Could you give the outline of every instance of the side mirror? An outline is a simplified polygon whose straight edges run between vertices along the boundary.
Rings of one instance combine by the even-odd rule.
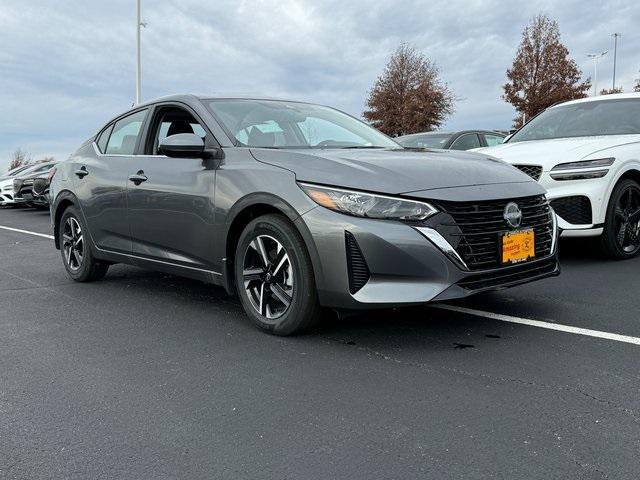
[[[192,133],[183,133],[168,136],[160,142],[158,149],[159,153],[171,157],[202,157],[204,153],[204,142],[202,138]]]

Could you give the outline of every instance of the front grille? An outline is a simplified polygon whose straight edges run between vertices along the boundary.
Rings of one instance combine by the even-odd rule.
[[[459,286],[471,291],[476,291],[504,286],[508,286],[544,277],[558,273],[557,261],[555,259],[546,260],[539,262],[532,262],[513,266],[497,271],[474,275],[465,278],[458,283]]]
[[[552,200],[551,205],[557,214],[562,218],[569,223],[577,225],[592,224],[592,213],[591,204],[589,198],[585,196],[572,196],[570,197],[565,197]]]
[[[517,168],[535,180],[538,181],[541,177],[543,169],[542,166],[530,165],[512,165]]]
[[[36,178],[34,181],[33,186],[33,190],[35,194],[41,195],[45,193],[46,189],[48,186],[48,179],[46,178]]]
[[[363,255],[355,238],[350,232],[346,231],[345,236],[347,262],[349,279],[349,289],[352,294],[354,294],[362,288],[367,282],[369,280],[370,274],[369,270]]]
[[[544,195],[529,197],[481,202],[442,202],[438,204],[444,213],[435,228],[444,236],[471,270],[491,269],[504,266],[501,261],[501,241],[503,234],[515,230],[508,226],[504,218],[504,209],[509,202],[516,202],[522,211],[522,221],[518,230],[533,229],[535,233],[535,257],[540,258],[550,255],[553,241],[553,223],[550,206]]]

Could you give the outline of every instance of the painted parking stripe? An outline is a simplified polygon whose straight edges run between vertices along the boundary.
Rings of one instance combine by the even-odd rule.
[[[530,326],[580,335],[598,338],[637,345],[640,345],[640,338],[619,334],[601,331],[554,323],[517,317],[473,309],[459,306],[439,304],[432,307],[477,316],[483,317],[499,321]]]
[[[14,228],[0,225],[0,229],[16,232],[21,233],[37,236],[49,239],[54,239],[54,236],[30,231],[19,229]]]

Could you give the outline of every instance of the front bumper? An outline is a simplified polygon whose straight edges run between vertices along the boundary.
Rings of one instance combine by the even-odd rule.
[[[560,181],[552,179],[549,172],[544,172],[540,180],[541,185],[547,190],[547,197],[553,207],[556,201],[575,200],[582,199],[588,203],[588,221],[577,221],[566,215],[558,209],[558,223],[564,237],[598,236],[602,234],[608,200],[608,190],[611,171],[604,177],[599,179],[569,180]]]
[[[347,216],[317,206],[298,219],[310,233],[314,243],[312,256],[320,302],[323,306],[348,309],[358,309],[420,304],[436,301],[463,297],[483,291],[504,288],[559,274],[557,255],[557,241],[548,257],[516,265],[488,270],[468,270],[460,259],[447,246],[425,232],[400,222],[366,219]],[[345,239],[349,233],[354,238],[366,264],[369,276],[363,286],[354,292],[350,280],[354,275],[350,270],[348,243]],[[554,239],[558,234],[557,222],[554,222]]]

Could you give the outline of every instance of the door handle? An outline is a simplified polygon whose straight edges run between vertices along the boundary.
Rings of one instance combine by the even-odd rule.
[[[83,166],[78,169],[74,171],[74,174],[80,178],[84,178],[87,174],[88,176],[88,172],[85,166]]]
[[[139,170],[136,174],[129,176],[129,180],[133,182],[136,186],[141,184],[143,182],[147,181],[148,177],[144,175],[144,171],[143,170]]]

